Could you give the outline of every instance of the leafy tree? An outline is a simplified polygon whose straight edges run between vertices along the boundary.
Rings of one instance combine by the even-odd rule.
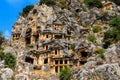
[[[3,60],[4,58],[4,54],[1,50],[0,52],[0,60]]]
[[[104,33],[104,42],[106,43],[103,45],[104,47],[107,48],[110,44],[115,43],[117,42],[120,41],[120,17],[113,18],[112,20],[110,20],[109,24],[113,28],[109,30]],[[108,43],[109,43],[109,44]],[[108,44],[108,45],[107,44]]]
[[[117,17],[110,20],[109,25],[116,28],[120,31],[120,16]]]
[[[12,69],[14,69],[16,64],[16,60],[15,56],[14,56],[10,53],[6,53],[4,57],[6,67],[8,67]]]
[[[4,41],[4,37],[2,36],[2,32],[0,30],[0,49],[1,47],[1,46]]]
[[[39,4],[40,2],[40,6],[41,4],[45,4],[49,6],[50,5],[54,5],[55,4],[55,0],[40,0]]]
[[[33,9],[34,6],[33,5],[29,5],[24,8],[23,9],[22,13],[20,14],[24,17],[27,17],[30,10]]]
[[[71,75],[70,68],[68,67],[66,67],[62,69],[60,73],[60,80],[71,80]]]
[[[120,5],[120,0],[109,0],[111,1],[118,5]]]
[[[103,7],[103,5],[100,0],[84,0],[85,3],[92,7],[96,7],[99,8]]]

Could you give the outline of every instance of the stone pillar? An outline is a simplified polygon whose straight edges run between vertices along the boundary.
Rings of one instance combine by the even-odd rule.
[[[54,39],[54,34],[52,34],[52,39]]]
[[[58,66],[58,73],[60,73],[60,66]]]
[[[35,44],[35,38],[32,34],[31,38],[31,42],[29,43],[34,44]]]
[[[48,64],[51,64],[50,58],[50,54],[48,54]]]

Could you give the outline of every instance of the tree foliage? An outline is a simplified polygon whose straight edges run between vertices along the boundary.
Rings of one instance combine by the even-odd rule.
[[[120,0],[109,0],[111,1],[118,5],[120,5]]]
[[[96,7],[99,8],[103,7],[103,5],[100,0],[84,0],[85,3],[92,7]]]
[[[4,37],[2,36],[2,32],[0,30],[0,49],[1,47],[1,46],[4,41]]]
[[[71,80],[71,75],[70,68],[68,67],[66,67],[62,69],[60,73],[60,80]]]
[[[39,4],[40,2],[40,6],[42,4],[50,5],[54,5],[55,4],[55,0],[40,0]]]
[[[33,9],[34,6],[33,5],[29,5],[24,8],[23,9],[22,13],[20,14],[24,17],[27,17],[28,14],[31,9]]]
[[[3,60],[4,58],[4,54],[1,50],[0,52],[0,60]]]
[[[109,46],[110,44],[112,44],[112,43],[116,43],[116,42],[120,41],[120,17],[113,18],[112,20],[110,20],[109,24],[113,28],[105,32],[104,34],[104,42],[106,43],[104,44],[106,48],[106,46]],[[108,43],[109,43],[109,44]],[[108,44],[108,45],[107,44]]]
[[[12,69],[14,69],[16,64],[16,60],[15,56],[14,56],[10,53],[6,53],[4,57],[6,67],[8,67]]]

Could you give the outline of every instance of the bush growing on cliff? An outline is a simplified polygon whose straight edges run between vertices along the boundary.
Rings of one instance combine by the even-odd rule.
[[[62,69],[60,73],[60,80],[71,80],[71,75],[70,68],[68,67],[66,67]]]
[[[40,0],[39,4],[41,5],[42,4],[50,5],[54,5],[55,4],[55,0]]]
[[[88,35],[87,39],[90,41],[95,43],[96,41],[96,37],[92,35]]]
[[[16,60],[15,56],[14,56],[10,53],[6,53],[4,57],[6,67],[8,67],[12,69],[14,69],[16,64]]]
[[[101,31],[101,27],[99,26],[94,26],[92,29],[94,33],[99,33],[97,32]]]
[[[3,60],[4,58],[4,53],[0,51],[0,60]]]
[[[100,0],[84,0],[85,3],[92,7],[96,7],[99,8],[103,7],[103,5]]]
[[[100,49],[98,50],[98,54],[102,59],[104,56],[104,51],[105,53],[104,49]]]
[[[27,17],[30,10],[33,9],[34,6],[33,5],[29,5],[24,8],[23,9],[22,13],[20,14],[24,17]]]
[[[111,1],[118,5],[120,5],[120,0],[109,0]]]
[[[72,45],[70,46],[73,51],[75,51],[75,43],[72,43],[74,44],[70,44]]]
[[[4,41],[4,37],[2,36],[2,32],[0,30],[0,49],[1,47],[1,46]]]
[[[109,23],[109,25],[113,28],[109,30],[104,33],[104,40],[105,44],[104,44],[106,48],[107,45],[107,48],[110,44],[115,43],[119,41],[120,41],[120,17],[116,17],[116,18],[111,19]],[[108,45],[106,44],[109,43]]]

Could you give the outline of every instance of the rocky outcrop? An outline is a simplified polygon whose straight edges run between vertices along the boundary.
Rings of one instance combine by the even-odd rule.
[[[3,68],[0,70],[1,78],[3,80],[13,80],[13,77],[14,73],[12,69],[8,68]]]
[[[78,80],[119,80],[120,78],[120,67],[118,63],[113,63],[115,64],[105,64],[100,66],[96,66],[90,69],[91,68],[87,69],[81,68],[81,70],[77,73],[79,74],[74,74],[76,75],[72,76]]]
[[[71,71],[73,75],[73,79],[82,80],[119,80],[120,78],[120,50],[119,45],[113,45],[106,49],[104,55],[101,57],[94,51],[98,48],[102,48],[103,43],[103,34],[110,28],[109,21],[111,19],[115,17],[120,15],[119,10],[120,12],[120,7],[113,3],[108,1],[104,3],[103,8],[92,7],[86,6],[88,5],[84,3],[84,0],[61,0],[65,2],[62,6],[59,2],[54,5],[48,6],[44,4],[40,5],[36,4],[33,9],[29,12],[28,16],[24,18],[24,17],[20,16],[19,18],[13,26],[12,33],[12,37],[10,41],[8,42],[8,46],[3,46],[5,47],[4,52],[6,53],[11,52],[16,58],[17,62],[15,70],[16,72],[15,71],[14,75],[12,70],[8,68],[5,68],[4,61],[0,62],[0,70],[1,78],[4,80],[12,80],[13,75],[15,80],[32,80],[36,79],[41,80],[58,80],[59,76],[58,74],[63,67],[69,66],[71,67]],[[96,33],[93,31],[93,27],[97,27],[96,26],[100,27],[101,29],[102,30]],[[96,42],[88,39],[89,35],[91,35],[96,38]]]

